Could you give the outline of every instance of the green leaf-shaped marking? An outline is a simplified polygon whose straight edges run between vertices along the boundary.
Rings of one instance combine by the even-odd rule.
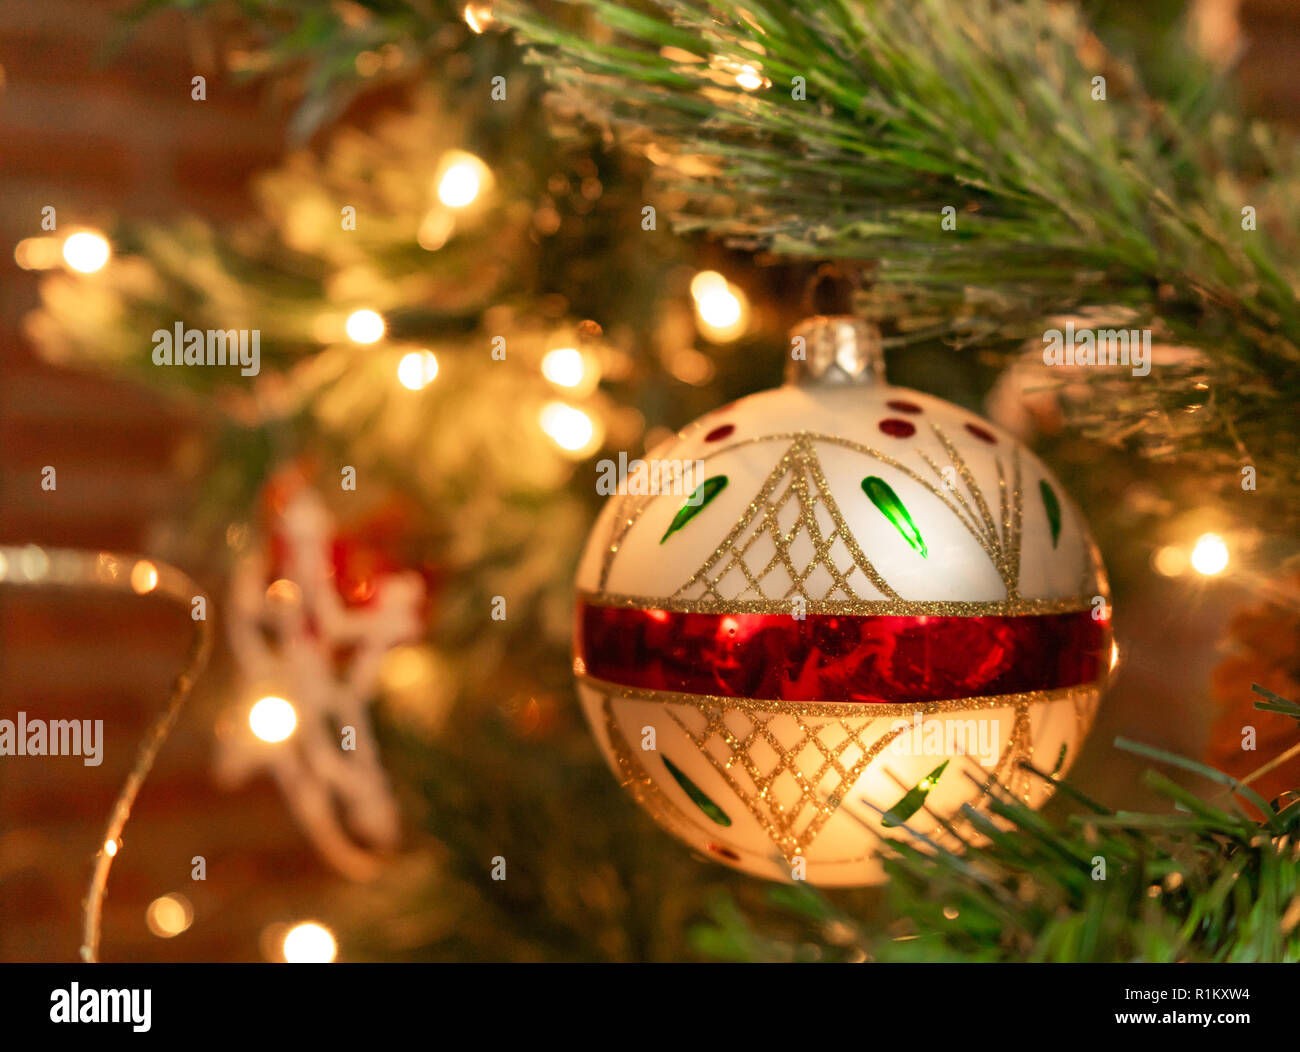
[[[1051,773],[1054,778],[1062,770],[1067,753],[1067,744],[1063,743],[1060,748],[1056,763]]]
[[[1061,509],[1059,501],[1053,489],[1046,480],[1040,480],[1039,489],[1046,512],[1051,530],[1054,548],[1056,548],[1059,539],[1061,527]]]
[[[659,543],[664,543],[671,535],[681,529],[719,494],[727,485],[727,476],[719,475],[708,478],[695,489],[675,516]]]
[[[725,827],[731,826],[732,822],[728,815],[687,776],[664,755],[663,762],[669,772],[690,799],[714,822]]]
[[[893,489],[881,477],[870,476],[862,480],[862,488],[873,503],[889,520],[912,548],[920,553],[923,558],[928,557],[928,549],[909,513]]]
[[[946,760],[936,768],[903,796],[901,800],[883,816],[882,823],[887,829],[904,823],[921,808],[927,796],[934,787],[950,761]]]

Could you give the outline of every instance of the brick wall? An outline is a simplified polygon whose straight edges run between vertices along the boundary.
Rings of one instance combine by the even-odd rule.
[[[14,265],[13,245],[38,233],[41,206],[55,205],[61,227],[106,221],[115,214],[162,218],[193,210],[221,221],[246,211],[249,174],[276,161],[283,144],[283,119],[250,87],[237,88],[191,57],[213,49],[176,15],[150,21],[110,60],[103,56],[125,4],[59,0],[0,0],[0,175],[0,543],[27,542],[131,550],[147,547],[149,526],[177,498],[172,456],[188,422],[151,396],[112,378],[50,367],[38,361],[19,335],[22,315],[36,303],[37,276]],[[104,764],[88,768],[76,757],[0,759],[0,960],[74,959],[90,859],[142,732],[162,703],[188,641],[189,618],[161,601],[0,591],[0,717],[104,719]],[[233,794],[217,791],[209,776],[211,714],[220,699],[218,672],[184,716],[143,793],[114,867],[105,917],[104,959],[256,959],[261,926],[311,914],[340,886],[308,849],[267,781]],[[167,941],[149,934],[144,922],[147,903],[167,891],[182,891],[195,903],[196,921],[187,933]],[[208,101],[190,100],[190,78],[198,72],[208,77]],[[38,474],[44,464],[57,466],[58,489],[41,491]],[[190,881],[190,858],[207,857],[209,880]]]

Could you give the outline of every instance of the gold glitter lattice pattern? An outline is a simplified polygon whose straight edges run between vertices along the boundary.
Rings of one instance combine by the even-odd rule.
[[[897,599],[897,593],[864,555],[831,494],[810,439],[800,436],[790,445],[742,517],[704,564],[674,594],[674,598],[723,601],[758,599],[784,601],[852,600],[865,597]],[[753,552],[767,547],[755,543],[768,536],[772,543],[772,556],[755,558]],[[852,580],[856,573],[867,579],[863,582]]]
[[[807,850],[839,803],[882,749],[902,731],[892,729],[869,744],[860,737],[870,724],[854,728],[848,720],[796,716],[780,721],[780,732],[773,724],[778,713],[726,708],[702,700],[692,705],[669,705],[666,710],[747,807],[788,862]]]

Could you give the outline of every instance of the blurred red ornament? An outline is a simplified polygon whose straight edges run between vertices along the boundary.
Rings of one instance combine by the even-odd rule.
[[[1227,643],[1232,652],[1212,673],[1212,691],[1220,708],[1206,752],[1207,763],[1242,778],[1300,742],[1300,723],[1285,715],[1255,709],[1254,703],[1263,699],[1251,689],[1255,683],[1285,698],[1300,701],[1300,572],[1293,571],[1278,581],[1279,597],[1237,614],[1230,624]],[[1261,795],[1270,800],[1286,791],[1300,789],[1300,757],[1295,757],[1250,783]],[[1255,750],[1245,750],[1243,744],[1247,727],[1255,727]]]
[[[418,571],[425,583],[425,597],[422,613],[425,624],[430,619],[440,576],[435,567],[427,563],[412,566],[405,557],[417,529],[418,516],[412,504],[395,494],[388,494],[380,504],[368,506],[362,515],[339,526],[330,541],[330,569],[335,588],[346,607],[355,608],[373,605],[384,577],[408,570]],[[287,560],[287,540],[282,527],[282,515],[297,492],[313,486],[314,469],[305,461],[281,470],[268,481],[263,490],[262,516],[269,557],[268,585],[283,575]]]

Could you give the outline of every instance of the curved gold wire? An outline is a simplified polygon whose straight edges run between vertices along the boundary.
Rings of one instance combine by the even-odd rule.
[[[190,606],[195,629],[183,668],[174,681],[167,704],[145,736],[113,808],[100,843],[84,907],[81,960],[94,963],[98,958],[103,904],[109,873],[133,804],[159,752],[210,655],[213,635],[211,621],[207,619],[208,597],[190,577],[175,567],[139,556],[81,549],[49,548],[33,544],[24,546],[0,546],[0,585],[27,587],[70,587],[145,595],[157,595]],[[200,597],[204,602],[204,617],[193,619],[193,602]]]

